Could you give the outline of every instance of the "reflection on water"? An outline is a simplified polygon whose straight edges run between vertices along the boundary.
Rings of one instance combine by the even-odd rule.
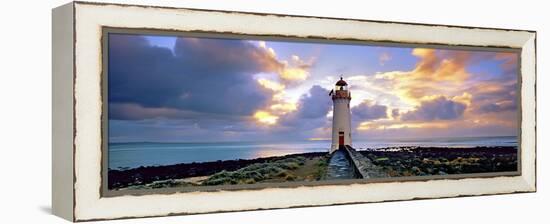
[[[109,168],[116,169],[123,167],[132,168],[142,166],[165,165],[183,163],[201,162],[223,160],[248,159],[275,156],[281,156],[291,154],[313,152],[323,152],[328,151],[328,147],[325,143],[311,142],[270,143],[239,143],[232,142],[228,143],[113,143],[109,144]]]
[[[295,142],[277,142],[273,143],[259,142],[235,142],[213,143],[109,143],[109,168],[114,169],[121,167],[125,167],[132,168],[141,166],[166,165],[181,163],[204,162],[209,161],[243,159],[249,159],[262,157],[279,156],[298,153],[315,152],[328,152],[331,142],[329,141],[299,141]],[[384,140],[354,141],[353,144],[356,149],[375,148],[381,148],[403,146],[430,146],[453,147],[492,146],[516,146],[517,142],[515,137],[489,137],[487,138],[454,138],[440,139],[406,140],[401,141],[393,140]]]
[[[282,156],[295,153],[295,150],[282,149],[276,150],[278,149],[268,148],[262,148],[264,149],[260,149],[254,153],[254,157],[256,158],[269,157],[278,156]]]

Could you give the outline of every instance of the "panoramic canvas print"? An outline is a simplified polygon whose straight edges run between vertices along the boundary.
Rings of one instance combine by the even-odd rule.
[[[518,141],[519,125],[518,52],[510,49],[486,49],[437,46],[392,45],[371,43],[280,39],[262,39],[251,37],[229,37],[209,35],[164,34],[111,32],[106,35],[105,70],[106,138],[107,189],[116,191],[170,188],[212,187],[222,189],[229,186],[243,187],[287,183],[332,183],[342,180],[401,180],[408,178],[442,178],[507,174],[518,172]]]

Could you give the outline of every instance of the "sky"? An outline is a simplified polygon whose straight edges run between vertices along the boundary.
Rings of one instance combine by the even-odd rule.
[[[517,88],[518,54],[509,52],[501,52],[325,43],[203,38],[125,34],[110,34],[109,35],[108,80],[109,142],[189,142],[321,140],[331,138],[332,102],[328,94],[340,76],[348,83],[351,94],[352,140],[447,137],[498,136],[516,136],[518,127]]]

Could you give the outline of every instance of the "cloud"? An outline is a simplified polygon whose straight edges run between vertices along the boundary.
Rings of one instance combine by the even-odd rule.
[[[498,82],[490,82],[480,83],[473,86],[469,89],[473,95],[472,99],[473,111],[481,114],[486,113],[500,112],[517,110],[517,87],[514,81],[506,83],[507,82]]]
[[[299,101],[299,108],[297,112],[299,118],[314,118],[325,117],[330,109],[332,108],[332,102],[330,97],[328,96],[329,90],[326,89],[318,85],[315,85],[310,88],[309,92],[301,97]]]
[[[384,66],[386,62],[392,59],[391,55],[386,52],[382,53],[379,57],[379,64],[382,66]]]
[[[517,53],[504,52],[494,53],[494,59],[502,62],[501,67],[504,71],[504,78],[516,78],[517,76],[518,61],[519,54]]]
[[[148,110],[145,117],[164,116],[178,110],[239,116],[252,115],[256,110],[265,106],[272,98],[273,90],[264,88],[251,75],[256,73],[277,71],[285,65],[280,63],[268,52],[248,42],[239,40],[227,40],[221,41],[214,39],[177,38],[174,50],[152,46],[143,37],[136,35],[111,34],[109,48],[109,102],[115,104],[131,104],[144,108],[158,108]],[[115,106],[109,113],[113,117],[139,118],[144,116],[124,114],[135,112],[144,115],[144,111],[122,109]]]
[[[387,112],[387,107],[383,105],[374,104],[374,103],[368,100],[366,100],[356,106],[351,108],[351,112],[353,117],[361,121],[374,120],[388,117]]]
[[[421,103],[414,111],[407,112],[401,115],[401,120],[406,121],[419,120],[423,121],[446,120],[451,120],[459,118],[462,116],[467,106],[466,104],[448,99],[444,96],[440,96],[431,100],[426,100]]]
[[[309,54],[299,48],[276,45],[260,41],[178,38],[172,49],[150,45],[148,40],[138,35],[111,35],[109,50],[109,115],[114,124],[112,134],[121,141],[132,140],[170,140],[185,141],[189,140],[282,139],[305,139],[313,137],[330,137],[332,104],[326,88],[333,85],[335,81],[328,79],[338,71],[329,71],[327,63],[316,65],[315,57],[320,57],[319,62],[323,62],[321,53],[304,59],[294,53]],[[410,51],[403,49],[404,56],[397,53],[376,55],[374,62],[394,68],[401,65],[401,59],[410,60],[408,65],[399,67],[405,69],[380,73],[360,72],[346,75],[352,89],[352,123],[360,131],[357,139],[371,134],[381,136],[408,136],[442,134],[449,134],[510,133],[517,128],[517,54],[418,48]],[[346,66],[347,61],[333,61],[340,66]],[[286,54],[289,58],[279,58]]]
[[[327,115],[332,108],[332,103],[331,99],[328,95],[329,90],[317,85],[313,85],[306,94],[302,95],[298,101],[296,110],[283,116],[280,124],[287,127],[294,127],[303,130],[309,130],[319,128],[328,127],[329,121]]]
[[[393,119],[398,119],[400,116],[400,110],[397,108],[395,108],[391,110],[391,114]]]
[[[442,81],[442,80],[451,81],[464,81],[469,75],[465,70],[465,66],[470,58],[470,53],[467,51],[438,51],[434,49],[420,48],[413,49],[412,54],[420,58],[420,61],[412,73],[415,78]]]
[[[256,119],[261,123],[263,124],[272,125],[276,124],[279,117],[276,116],[266,111],[264,111],[260,110],[260,111],[255,112],[253,116]]]
[[[372,74],[354,75],[351,80],[354,98],[370,99],[390,108],[388,112],[389,119],[382,119],[361,121],[355,117],[354,125],[358,124],[357,129],[359,134],[358,138],[365,136],[391,136],[400,133],[409,136],[428,136],[432,134],[472,136],[470,135],[496,135],[514,132],[517,127],[517,68],[518,58],[516,53],[500,53],[480,51],[470,51],[417,48],[410,52],[419,61],[409,70],[382,72]],[[452,131],[443,131],[450,127],[461,129]],[[491,132],[479,132],[479,130],[491,130]]]
[[[502,112],[505,111],[516,110],[517,108],[516,101],[514,100],[506,100],[495,103],[490,103],[482,105],[479,107],[478,111],[484,113]]]
[[[315,58],[311,58],[307,61],[303,60],[303,59],[296,55],[291,55],[290,61],[286,60],[279,60],[276,64],[272,64],[271,61],[267,61],[267,64],[270,65],[271,71],[277,73],[280,81],[286,84],[296,84],[307,79],[310,75],[308,70],[314,65]],[[274,49],[269,47],[264,41],[259,41],[258,44],[259,49],[261,49],[269,55],[272,59],[277,59],[277,55]]]
[[[192,112],[185,111],[181,111],[177,109],[171,108],[147,108],[135,103],[110,103],[109,108],[110,115],[109,119],[122,120],[137,120],[157,118],[183,118],[191,116]]]
[[[416,48],[412,50],[411,54],[419,59],[413,69],[409,71],[393,71],[375,74],[370,81],[375,85],[384,86],[390,92],[399,97],[400,100],[412,105],[419,105],[421,97],[436,95],[447,94],[449,89],[458,89],[462,87],[464,83],[471,75],[465,67],[473,60],[473,55],[470,51],[442,50],[422,48]]]
[[[138,120],[109,120],[109,141],[113,142],[154,141],[180,142],[185,141],[233,141],[236,139],[256,139],[260,140],[267,136],[264,130],[260,129],[245,119],[237,119],[213,117],[203,115],[185,119],[168,119],[158,118]]]
[[[327,114],[331,107],[328,91],[316,85],[297,102],[290,101],[284,96],[286,87],[297,85],[309,76],[309,70],[314,62],[313,57],[306,61],[293,54],[288,61],[278,59],[275,51],[260,42],[241,40],[194,38],[177,38],[173,49],[151,45],[144,36],[136,35],[112,34],[110,38],[109,51],[109,117],[113,124],[113,139],[139,140],[139,136],[157,138],[194,139],[193,135],[224,139],[226,134],[232,137],[243,137],[263,138],[276,131],[282,131],[280,136],[287,136],[283,125],[278,125],[283,116],[292,115],[291,127],[303,130],[313,130],[325,125]],[[157,130],[160,134],[156,134],[142,129]],[[196,134],[182,133],[191,130]],[[136,134],[123,137],[129,133]]]

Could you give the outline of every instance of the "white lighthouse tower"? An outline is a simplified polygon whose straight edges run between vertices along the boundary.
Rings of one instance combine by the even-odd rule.
[[[335,89],[331,90],[329,94],[332,98],[333,102],[333,116],[332,139],[332,144],[330,149],[330,153],[331,153],[346,145],[352,145],[351,134],[351,121],[350,106],[351,94],[349,90],[346,82],[341,78],[335,85]]]

